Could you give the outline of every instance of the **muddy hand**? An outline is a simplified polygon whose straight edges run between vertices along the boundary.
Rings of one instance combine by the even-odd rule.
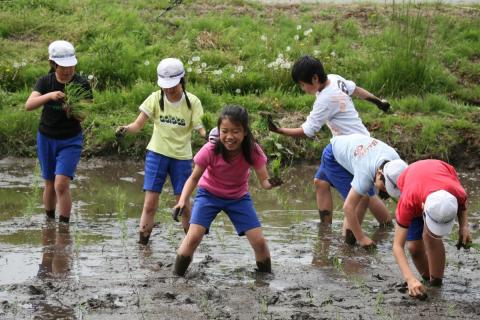
[[[279,186],[283,184],[283,182],[280,177],[271,177],[273,178],[268,178],[268,182],[269,182],[272,188]]]
[[[274,123],[272,118],[271,115],[268,115],[267,117],[268,127],[269,131],[276,132],[278,133],[279,131],[278,126]]]
[[[426,297],[426,290],[422,283],[415,278],[407,282],[408,286],[408,292],[411,297],[420,298],[418,299],[424,300]]]
[[[388,112],[390,108],[390,105],[388,101],[386,100],[381,100],[380,103],[376,104],[378,105],[376,106],[384,112]]]
[[[121,138],[125,136],[127,132],[127,127],[125,126],[121,126],[117,128],[115,132],[115,136],[118,138]]]
[[[176,222],[180,222],[179,221],[178,217],[182,215],[184,208],[185,207],[175,207],[172,212],[172,216],[173,220],[175,220]]]
[[[459,239],[456,245],[457,250],[461,250],[459,249],[464,248],[466,250],[470,249],[471,247],[472,242],[471,240],[464,242],[463,241]]]

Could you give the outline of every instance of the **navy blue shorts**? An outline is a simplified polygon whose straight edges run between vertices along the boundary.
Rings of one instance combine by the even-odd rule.
[[[321,159],[321,163],[315,175],[315,178],[321,180],[328,182],[331,185],[339,192],[344,200],[346,199],[351,188],[351,183],[353,179],[353,175],[347,170],[340,165],[335,159],[333,154],[332,145],[328,144],[323,151]],[[368,195],[371,196],[375,195],[375,191],[373,187],[369,190]]]
[[[151,191],[161,193],[167,174],[169,175],[174,191],[174,195],[180,195],[184,185],[192,172],[192,160],[179,160],[162,155],[149,150],[146,155],[145,168],[145,173],[143,189],[145,191]]]
[[[407,241],[413,241],[420,240],[423,238],[423,234],[424,222],[422,215],[421,217],[414,218],[409,226],[407,236]]]
[[[226,213],[233,224],[239,236],[243,236],[247,231],[261,226],[260,222],[258,218],[249,193],[239,199],[226,199],[217,197],[206,190],[198,187],[191,214],[190,224],[197,224],[207,228],[207,234],[211,224],[219,212],[223,211]]]
[[[83,134],[81,133],[74,137],[66,139],[56,139],[50,138],[39,132],[37,134],[37,151],[43,179],[54,181],[56,175],[62,175],[67,176],[73,179],[80,158],[83,145]]]

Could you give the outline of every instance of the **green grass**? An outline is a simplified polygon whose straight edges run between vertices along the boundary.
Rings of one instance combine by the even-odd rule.
[[[311,109],[314,97],[303,94],[290,78],[291,64],[303,54],[314,55],[322,61],[328,73],[337,73],[378,95],[391,101],[394,113],[386,115],[367,102],[354,100],[362,118],[375,136],[392,144],[410,161],[421,158],[434,157],[454,161],[459,146],[465,145],[469,152],[480,152],[479,140],[470,137],[479,136],[480,74],[480,35],[479,4],[459,7],[442,4],[374,4],[321,6],[304,4],[285,7],[270,7],[244,1],[227,2],[216,0],[185,1],[170,11],[164,12],[169,2],[148,0],[107,2],[94,0],[62,1],[45,0],[35,1],[1,1],[0,10],[0,155],[35,156],[35,135],[41,111],[25,112],[24,104],[38,78],[48,72],[47,47],[52,40],[65,39],[74,43],[79,61],[77,71],[87,76],[92,75],[95,82],[94,99],[84,120],[86,156],[113,155],[143,157],[152,129],[151,123],[139,134],[117,141],[113,132],[116,126],[130,122],[138,115],[138,107],[151,92],[156,90],[156,66],[163,57],[172,56],[181,58],[187,70],[187,89],[199,97],[208,116],[208,125],[215,124],[219,111],[224,105],[233,103],[245,106],[251,115],[253,131],[269,155],[286,159],[317,160],[331,133],[323,129],[314,140],[286,138],[267,132],[258,111],[271,112],[275,120],[287,126],[298,126]],[[203,143],[202,139],[194,137],[195,149]],[[290,121],[294,112],[298,121]]]

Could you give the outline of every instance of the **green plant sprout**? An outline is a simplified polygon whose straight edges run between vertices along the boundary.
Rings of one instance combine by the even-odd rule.
[[[65,91],[64,89],[65,97],[63,107],[67,115],[67,118],[73,118],[81,122],[86,119],[86,113],[87,103],[84,101],[89,98],[90,94],[87,90],[78,84],[72,82],[65,85]]]

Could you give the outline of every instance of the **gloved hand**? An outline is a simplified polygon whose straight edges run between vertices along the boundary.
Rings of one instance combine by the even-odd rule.
[[[172,216],[173,220],[175,220],[176,222],[180,222],[179,221],[178,217],[182,215],[184,208],[185,207],[175,207],[172,212]]]
[[[377,102],[377,107],[384,112],[388,112],[390,108],[390,103],[386,100],[381,100],[378,104]]]
[[[268,127],[269,131],[270,131],[274,132],[279,133],[279,131],[278,126],[274,123],[272,118],[271,115],[268,115],[267,118]]]
[[[117,138],[121,138],[125,136],[127,132],[127,127],[125,126],[120,126],[116,129],[115,134],[115,135]]]

